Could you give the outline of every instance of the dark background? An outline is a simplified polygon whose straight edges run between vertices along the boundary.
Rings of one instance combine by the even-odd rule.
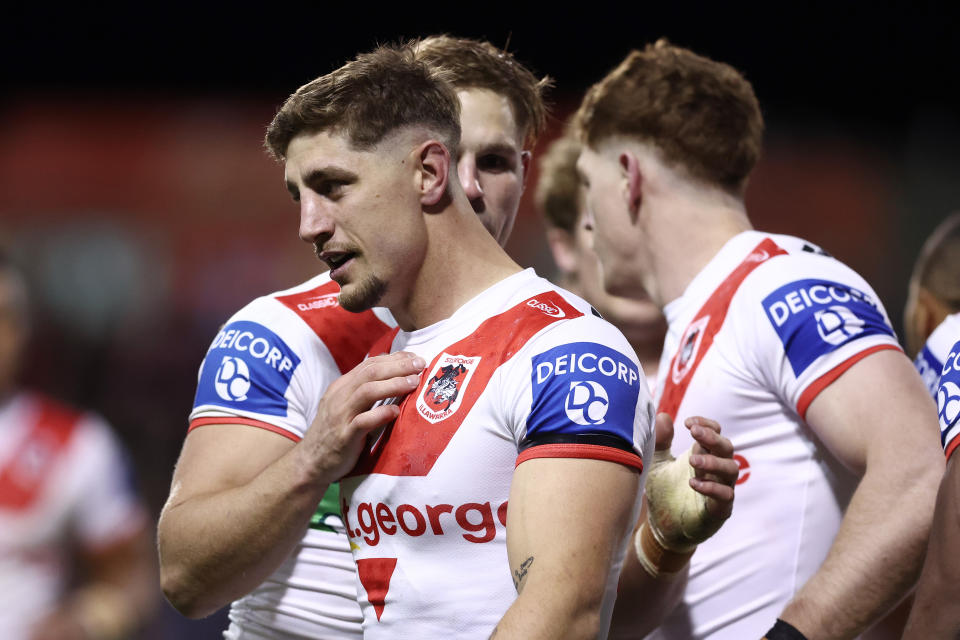
[[[441,32],[490,39],[557,83],[551,96],[556,116],[539,149],[553,137],[586,88],[619,62],[628,51],[661,37],[738,67],[755,86],[768,125],[765,154],[748,191],[748,209],[758,228],[806,236],[861,272],[876,288],[898,330],[910,266],[926,234],[960,202],[960,119],[958,9],[945,3],[886,5],[841,2],[804,4],[634,3],[627,7],[591,2],[567,11],[548,5],[396,3],[390,11],[364,2],[304,5],[278,2],[260,5],[36,6],[7,9],[0,30],[0,240],[21,260],[33,290],[36,330],[24,382],[105,414],[129,447],[152,513],[159,513],[185,430],[199,363],[215,331],[235,310],[256,296],[297,284],[319,270],[309,248],[296,239],[297,213],[281,184],[281,170],[260,151],[263,131],[280,102],[297,87],[376,44]],[[509,250],[518,261],[551,273],[539,220],[526,196]],[[149,637],[213,637],[222,620],[185,624],[166,609]]]

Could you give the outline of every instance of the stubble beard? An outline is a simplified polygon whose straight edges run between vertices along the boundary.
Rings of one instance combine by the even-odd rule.
[[[362,281],[354,285],[348,291],[342,288],[339,297],[340,306],[349,312],[358,313],[376,307],[386,291],[386,283],[376,276],[372,275]]]

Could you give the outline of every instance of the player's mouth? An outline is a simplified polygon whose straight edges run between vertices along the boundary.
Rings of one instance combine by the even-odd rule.
[[[339,282],[339,278],[343,277],[347,268],[348,268],[356,254],[355,252],[339,251],[325,251],[319,254],[320,259],[329,266],[331,279]]]

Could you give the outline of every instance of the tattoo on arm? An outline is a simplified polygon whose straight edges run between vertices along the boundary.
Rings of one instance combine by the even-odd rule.
[[[531,556],[521,563],[521,564],[513,573],[513,581],[518,594],[522,591],[524,585],[524,581],[528,573],[529,569],[532,565],[535,557]]]

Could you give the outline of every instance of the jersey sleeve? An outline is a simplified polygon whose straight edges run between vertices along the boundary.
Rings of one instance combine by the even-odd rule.
[[[97,417],[87,416],[79,426],[75,438],[71,475],[77,484],[74,488],[77,501],[73,509],[72,518],[77,537],[84,547],[96,549],[127,538],[144,528],[147,523],[146,512],[136,492],[133,473],[128,457],[106,423]]]
[[[821,255],[804,253],[780,256],[771,260],[753,274],[740,289],[747,294],[741,302],[735,319],[741,323],[739,341],[745,352],[751,353],[768,387],[772,389],[803,418],[809,406],[819,393],[861,359],[877,351],[888,349],[901,350],[884,308],[873,290],[858,274],[833,258]]]
[[[512,391],[503,396],[511,399],[511,407],[506,408],[519,452],[517,464],[539,457],[569,457],[608,460],[643,470],[643,453],[647,444],[652,441],[654,409],[646,381],[635,354],[621,333],[607,322],[591,314],[551,326],[528,342],[499,383]]]
[[[316,412],[320,398],[328,385],[340,375],[337,365],[327,348],[313,330],[287,307],[271,297],[256,299],[232,317],[214,338],[200,367],[197,390],[190,420],[190,429],[209,424],[244,424],[267,429],[297,441],[303,437]]]
[[[960,443],[960,341],[957,341],[949,351],[944,362],[939,381],[939,385],[936,396],[941,434],[941,442],[948,460]]]

